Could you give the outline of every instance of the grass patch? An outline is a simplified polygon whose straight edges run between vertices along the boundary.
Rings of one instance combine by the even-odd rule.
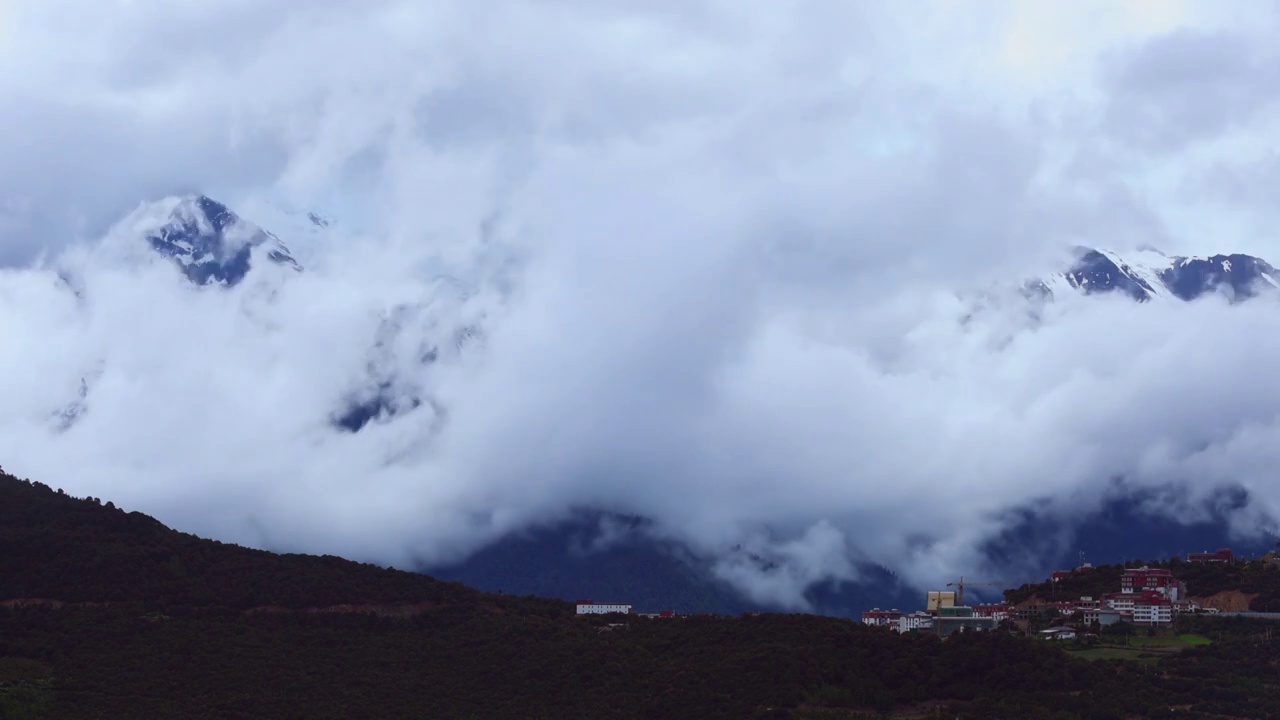
[[[1212,644],[1212,640],[1202,635],[1188,634],[1184,634],[1177,637],[1188,646],[1200,646]]]
[[[1185,648],[1210,644],[1211,640],[1203,636],[1187,634],[1183,635],[1162,634],[1154,637],[1134,636],[1129,639],[1130,646],[1135,647],[1157,648],[1181,650]]]
[[[1098,660],[1117,660],[1132,661],[1147,664],[1154,664],[1159,658],[1140,648],[1128,648],[1103,647],[1080,650],[1069,650],[1068,654],[1081,659],[1093,661]]]

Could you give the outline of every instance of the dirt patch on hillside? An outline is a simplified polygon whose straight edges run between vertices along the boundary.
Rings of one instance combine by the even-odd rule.
[[[1190,597],[1189,599],[1204,608],[1214,608],[1229,612],[1241,612],[1248,611],[1250,602],[1259,595],[1255,593],[1244,593],[1236,590],[1220,591],[1210,596],[1198,597]]]

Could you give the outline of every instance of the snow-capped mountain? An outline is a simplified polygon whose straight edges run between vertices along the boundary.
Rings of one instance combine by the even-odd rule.
[[[1249,255],[1237,254],[1202,257],[1169,256],[1150,247],[1125,256],[1108,250],[1079,248],[1075,264],[1066,272],[1054,275],[1046,280],[1031,284],[1031,288],[1047,295],[1068,291],[1095,293],[1120,292],[1142,302],[1166,298],[1190,301],[1208,294],[1221,293],[1234,302],[1252,297],[1259,292],[1280,288],[1280,272],[1263,260]]]
[[[444,411],[420,382],[424,372],[444,356],[455,356],[484,337],[477,319],[454,316],[443,299],[464,294],[457,291],[431,294],[431,301],[411,302],[387,309],[372,339],[365,377],[358,381],[329,418],[332,428],[356,434],[372,424],[383,424],[426,408],[441,419]],[[1142,303],[1162,298],[1192,300],[1211,293],[1223,293],[1234,303],[1264,290],[1280,288],[1280,274],[1264,260],[1239,254],[1198,257],[1169,256],[1150,248],[1122,255],[1108,250],[1079,248],[1069,269],[1023,285],[1024,295],[1038,301],[1058,296],[1120,292]],[[194,284],[234,286],[245,278],[258,258],[296,269],[302,268],[278,236],[236,215],[224,205],[201,194],[167,199],[143,206],[122,224],[132,238],[130,244],[169,258]],[[265,206],[266,215],[297,237],[323,232],[331,221],[316,213],[269,212],[272,206]],[[73,422],[83,404],[83,396],[66,421]]]
[[[140,211],[157,220],[157,226],[146,232],[144,240],[157,252],[171,259],[192,282],[198,285],[217,283],[233,286],[241,281],[250,270],[256,250],[262,249],[262,256],[275,263],[301,269],[286,245],[273,234],[238,216],[224,205],[203,195],[167,198],[145,207]]]

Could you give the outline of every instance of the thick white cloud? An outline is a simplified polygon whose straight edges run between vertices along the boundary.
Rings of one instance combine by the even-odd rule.
[[[1117,298],[1064,299],[1033,324],[1012,297],[973,315],[968,293],[1051,270],[1072,242],[1202,254],[1243,249],[1279,261],[1274,208],[1255,183],[1275,174],[1266,130],[1274,123],[1274,6],[1252,5],[1247,17],[1203,3],[946,3],[741,3],[458,2],[188,3],[9,1],[0,20],[0,213],[0,349],[0,458],[11,471],[152,512],[181,528],[270,547],[335,552],[398,563],[451,558],[509,530],[587,506],[641,515],[719,563],[717,571],[764,599],[794,604],[805,583],[854,575],[849,556],[882,562],[921,582],[980,565],[978,546],[1007,526],[1002,510],[1046,499],[1064,513],[1094,506],[1118,474],[1139,486],[1174,484],[1189,491],[1174,512],[1189,518],[1215,488],[1245,486],[1256,501],[1240,522],[1259,524],[1274,509],[1280,320],[1275,301],[1140,305]],[[139,239],[109,225],[145,199],[199,188],[286,238],[308,269],[300,275],[262,265],[235,289],[194,291],[165,261],[120,251]],[[333,432],[328,417],[368,383],[374,343],[389,317],[404,327],[378,361],[434,402],[355,436]],[[339,219],[328,231],[305,231],[277,207],[319,208]],[[765,575],[725,553],[738,545],[780,563]],[[64,432],[57,415],[76,400],[82,377],[89,388],[82,417]],[[482,337],[455,349],[455,333],[474,326]],[[441,362],[422,368],[414,358],[434,346]]]

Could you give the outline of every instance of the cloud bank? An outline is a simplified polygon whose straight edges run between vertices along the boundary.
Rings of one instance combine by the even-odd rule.
[[[1280,310],[1273,299],[1136,304],[1121,297],[1063,297],[1030,319],[1016,283],[1059,268],[1068,245],[1158,246],[1170,253],[1250,252],[1280,261],[1272,202],[1258,190],[1280,167],[1266,135],[1276,119],[1275,5],[1251,4],[1248,17],[1195,3],[989,3],[980,12],[945,3],[791,5],[784,3],[498,3],[320,2],[303,9],[246,2],[152,3],[8,2],[0,25],[0,297],[0,463],[13,472],[153,513],[181,529],[272,548],[341,554],[395,564],[448,562],[508,532],[586,507],[638,515],[717,564],[718,573],[759,598],[799,608],[806,584],[856,577],[856,561],[878,561],[920,584],[983,567],[981,545],[1008,526],[1007,509],[1041,501],[1063,514],[1095,508],[1114,487],[1178,487],[1180,501],[1154,510],[1192,520],[1218,489],[1244,487],[1252,503],[1233,518],[1246,533],[1278,516]],[[299,275],[261,262],[239,287],[195,289],[120,219],[144,200],[199,189],[284,238],[307,270]],[[386,378],[429,402],[353,435],[333,429],[333,413]],[[292,209],[320,209],[336,221],[324,229],[307,224]],[[736,547],[776,561],[772,573],[742,562]]]

